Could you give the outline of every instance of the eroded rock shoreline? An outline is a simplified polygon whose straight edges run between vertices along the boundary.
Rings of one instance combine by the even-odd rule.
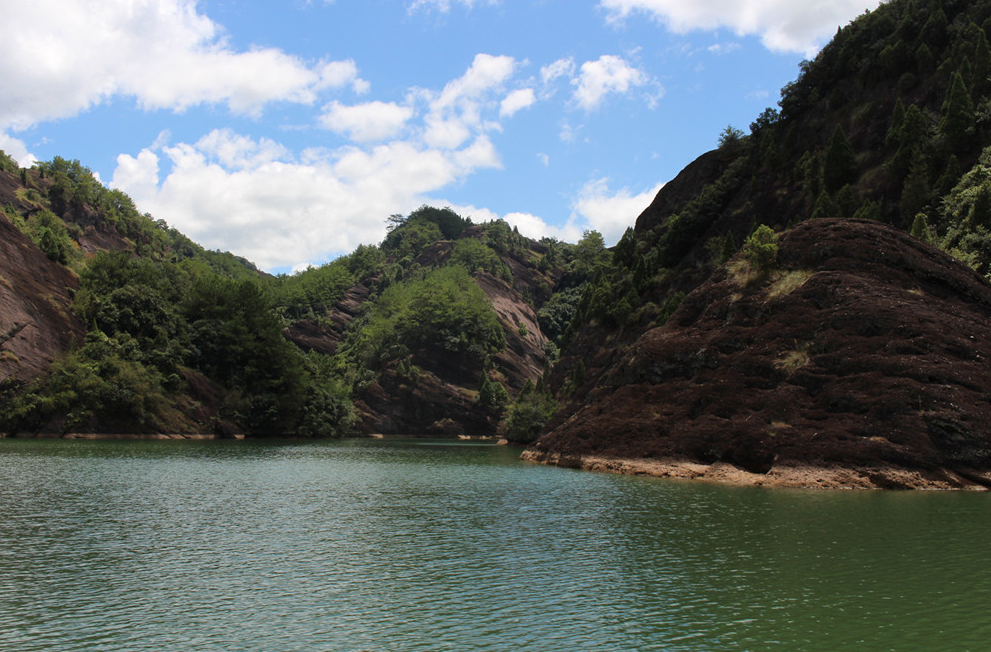
[[[711,464],[677,459],[633,459],[587,455],[571,455],[538,451],[530,449],[522,452],[521,459],[528,462],[583,470],[678,479],[695,480],[737,485],[795,489],[891,489],[988,491],[991,486],[991,472],[966,472],[967,478],[959,472],[947,469],[915,470],[883,465],[849,467],[796,464],[775,465],[766,473],[753,473],[727,463],[719,462]]]

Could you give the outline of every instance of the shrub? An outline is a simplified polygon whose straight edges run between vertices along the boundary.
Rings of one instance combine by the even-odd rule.
[[[747,238],[741,251],[744,257],[753,269],[758,271],[767,269],[776,261],[778,252],[777,236],[771,228],[766,225],[762,224]]]

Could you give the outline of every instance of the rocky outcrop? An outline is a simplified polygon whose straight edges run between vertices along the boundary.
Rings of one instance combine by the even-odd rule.
[[[412,359],[421,363],[414,371],[402,370],[394,363],[383,370],[377,380],[364,390],[356,404],[361,430],[368,433],[440,436],[495,436],[498,430],[500,411],[480,406],[476,400],[480,379],[485,371],[482,367],[466,367],[464,358],[439,349],[431,351],[415,351]],[[540,330],[535,310],[504,281],[484,272],[476,272],[473,276],[486,295],[503,329],[506,345],[493,359],[493,368],[487,371],[490,378],[503,384],[510,396],[515,396],[527,381],[536,381],[541,375],[547,362],[544,349],[547,339]]]
[[[73,343],[82,341],[86,332],[84,326],[70,309],[73,294],[78,287],[78,278],[64,267],[50,260],[4,216],[0,215],[0,381],[30,381],[42,375],[59,353],[69,350]]]
[[[991,287],[981,276],[943,253],[891,227],[875,222],[837,219],[804,222],[781,237],[778,267],[758,275],[738,257],[715,272],[707,282],[690,294],[666,325],[645,332],[608,370],[568,418],[535,443],[531,456],[542,460],[567,459],[580,466],[583,459],[681,460],[693,463],[730,465],[761,476],[784,466],[903,469],[951,483],[987,482],[991,459]],[[886,485],[885,474],[878,474],[876,486]]]

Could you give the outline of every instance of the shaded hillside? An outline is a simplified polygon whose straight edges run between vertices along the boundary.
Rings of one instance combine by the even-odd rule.
[[[507,404],[529,382],[539,379],[556,351],[542,332],[537,312],[567,268],[572,283],[583,283],[588,273],[569,265],[571,245],[530,241],[501,221],[477,225],[450,210],[424,207],[408,216],[392,216],[390,234],[380,246],[365,246],[328,264],[291,276],[269,277],[232,255],[205,251],[167,225],[139,213],[125,194],[103,188],[79,162],[59,159],[21,170],[4,155],[0,162],[0,228],[4,235],[0,265],[0,371],[0,432],[61,434],[70,432],[155,433],[280,436],[337,436],[358,432],[450,435],[494,435]]]
[[[980,470],[991,481],[991,289],[977,274],[913,237],[876,222],[832,219],[807,221],[782,235],[777,265],[757,273],[740,257],[733,259],[686,299],[664,326],[647,331],[607,372],[575,412],[536,443],[535,451],[624,458],[674,458],[708,463],[725,462],[755,473],[766,473],[776,466],[870,467],[879,465],[913,469],[951,484]]]
[[[776,459],[815,464],[886,464],[923,469],[988,467],[987,396],[991,394],[991,380],[983,366],[987,342],[986,280],[991,277],[991,53],[988,43],[991,2],[893,1],[848,24],[783,90],[778,109],[768,109],[753,121],[748,134],[728,126],[717,149],[701,156],[664,187],[615,248],[611,268],[585,290],[561,357],[540,400],[551,431],[533,448],[545,459],[575,455],[656,460],[673,457],[705,463],[720,460],[756,471],[766,471]],[[838,273],[827,259],[803,259],[799,246],[823,253],[817,237],[843,248],[842,304],[813,303],[814,310],[790,296],[768,301],[752,287],[739,288],[725,266],[762,224],[784,233],[781,260],[793,283],[811,271],[812,287]],[[816,224],[785,231],[812,218],[859,217],[877,222]],[[948,282],[957,294],[924,290],[928,273]],[[809,357],[814,371],[796,371],[793,379],[781,369]],[[881,241],[901,252],[893,259],[868,249]],[[817,330],[819,322],[834,324],[850,319],[847,329]],[[769,424],[803,435],[787,438]],[[916,314],[936,320],[914,327]],[[953,338],[974,336],[976,345]],[[920,344],[931,335],[934,349]]]
[[[456,435],[495,436],[505,407],[527,382],[537,381],[550,363],[548,338],[543,334],[536,310],[549,298],[564,268],[548,263],[549,246],[524,238],[501,222],[476,225],[449,210],[424,207],[405,218],[394,217],[394,227],[378,252],[374,264],[365,267],[353,287],[338,290],[340,299],[287,326],[286,336],[300,347],[334,357],[354,380],[353,393],[360,431],[368,433],[452,436]],[[304,275],[283,280],[287,285],[309,284]],[[330,276],[330,266],[308,272],[314,275]]]
[[[236,434],[270,432],[278,423],[326,435],[348,419],[332,398],[333,386],[281,337],[281,323],[261,285],[267,281],[251,264],[230,255],[206,251],[166,225],[138,212],[126,194],[102,187],[80,162],[57,159],[23,170],[0,152],[0,249],[0,335],[0,432],[62,434],[67,432]]]
[[[7,220],[0,216],[0,260],[4,261],[0,272],[0,381],[30,381],[42,375],[57,356],[82,340],[85,334],[83,324],[70,310],[71,297],[78,286],[78,278],[64,267],[50,260],[25,236]]]

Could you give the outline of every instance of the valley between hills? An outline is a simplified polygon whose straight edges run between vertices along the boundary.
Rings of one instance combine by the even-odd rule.
[[[386,239],[299,274],[272,276],[232,254],[206,249],[136,206],[126,194],[102,186],[82,163],[59,158],[25,168],[0,155],[0,431],[9,436],[339,437],[377,435],[496,438],[524,447],[524,459],[575,468],[785,487],[988,489],[991,482],[991,2],[894,1],[851,21],[781,92],[781,102],[755,118],[748,132],[727,126],[715,150],[703,153],[660,191],[613,248],[590,230],[576,243],[529,238],[502,221],[476,223],[448,208],[428,206],[390,218]]]

